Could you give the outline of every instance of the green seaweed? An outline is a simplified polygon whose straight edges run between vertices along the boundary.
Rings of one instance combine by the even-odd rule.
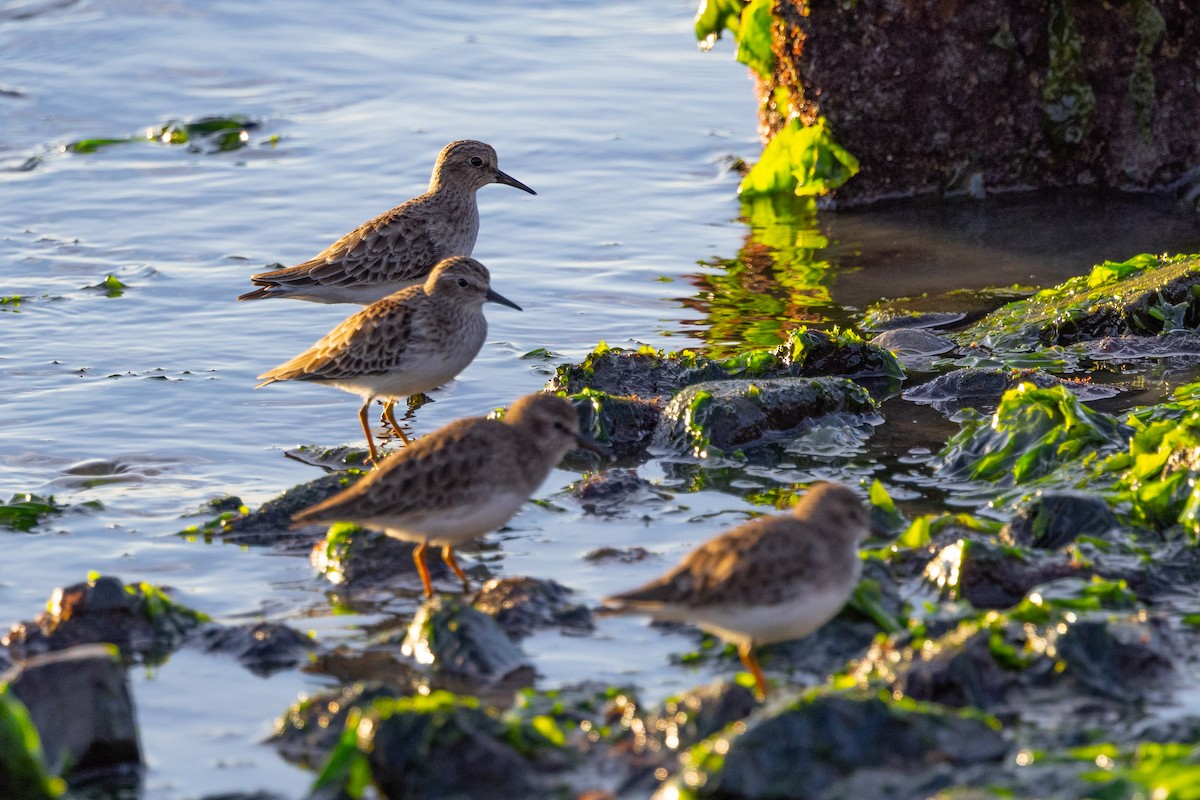
[[[1060,386],[1042,389],[1031,383],[1023,383],[1002,395],[996,411],[991,417],[976,416],[965,421],[960,432],[951,438],[939,456],[938,475],[953,480],[983,481],[1002,486],[1026,484],[1049,475],[1065,465],[1077,471],[1092,464],[1104,453],[1111,453],[1125,446],[1133,430],[1110,416],[1086,409],[1067,388]]]
[[[0,528],[22,531],[30,531],[46,517],[62,513],[66,507],[59,504],[53,496],[40,496],[29,493],[14,494],[7,503],[0,503]]]
[[[1069,756],[1081,761],[1094,763],[1097,769],[1081,774],[1082,781],[1096,785],[1084,796],[1098,800],[1122,800],[1126,798],[1152,798],[1156,800],[1197,800],[1200,796],[1200,748],[1193,742],[1140,742],[1133,746],[1122,748],[1107,743],[1071,749]]]
[[[776,193],[791,193],[803,196],[825,194],[843,184],[859,171],[859,161],[835,141],[826,120],[822,116],[814,124],[806,126],[797,119],[793,119],[777,132],[766,146],[758,162],[746,175],[739,186],[739,193],[745,197]]]
[[[694,22],[695,33],[702,50],[709,50],[726,30],[730,33],[737,45],[736,59],[753,70],[762,78],[769,78],[774,70],[775,56],[772,46],[773,8],[775,0],[701,0]]]
[[[249,142],[249,131],[259,128],[261,124],[239,115],[202,117],[191,121],[171,120],[161,125],[148,128],[142,135],[116,138],[97,137],[78,140],[66,144],[63,149],[67,152],[82,154],[90,154],[111,146],[140,142],[154,142],[170,145],[188,145],[192,151],[233,151],[245,147]]]
[[[14,800],[47,800],[61,796],[65,790],[65,782],[49,773],[38,732],[31,720],[27,708],[8,688],[7,684],[0,688],[0,796]]]

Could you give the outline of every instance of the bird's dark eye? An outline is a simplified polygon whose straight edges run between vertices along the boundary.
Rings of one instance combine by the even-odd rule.
[[[483,165],[483,161],[480,157],[476,156],[470,159],[470,163],[472,166],[479,167]]]
[[[468,281],[464,278],[457,278],[457,283],[459,287],[466,288],[468,285]]]

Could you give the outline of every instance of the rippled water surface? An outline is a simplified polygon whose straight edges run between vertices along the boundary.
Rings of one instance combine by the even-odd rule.
[[[453,138],[480,138],[496,146],[502,168],[538,191],[537,198],[499,185],[480,191],[482,227],[475,255],[492,270],[494,286],[525,312],[489,305],[490,339],[476,362],[413,418],[416,433],[499,406],[544,385],[550,364],[520,356],[547,347],[558,361],[577,360],[600,340],[681,348],[706,343],[719,316],[738,330],[748,312],[725,309],[710,284],[747,243],[728,157],[758,158],[753,86],[726,46],[701,55],[691,33],[692,2],[528,2],[501,8],[492,3],[138,2],[0,2],[0,296],[23,298],[0,309],[0,493],[53,494],[62,504],[103,503],[51,519],[30,534],[2,531],[6,568],[0,574],[0,624],[33,617],[54,587],[81,580],[89,570],[172,586],[179,600],[226,623],[266,617],[311,632],[324,644],[362,642],[361,628],[380,614],[336,614],[305,559],[179,537],[187,513],[211,498],[233,493],[252,507],[321,472],[283,455],[296,444],[359,444],[356,398],[330,389],[288,385],[254,391],[255,376],[305,348],[354,309],[294,302],[234,303],[251,272],[308,258],[350,228],[424,189],[437,150]],[[1153,205],[1054,200],[1035,207],[1011,200],[990,204],[821,216],[830,261],[813,280],[830,292],[812,320],[840,319],[880,297],[1015,283],[1045,285],[1140,251],[1200,250],[1195,224]],[[289,702],[329,681],[290,670],[262,680],[228,659],[184,649],[162,666],[132,674],[148,767],[145,798],[192,798],[223,790],[266,789],[299,798],[312,779],[259,744]],[[729,491],[701,490],[656,462],[639,469],[664,492],[611,519],[588,518],[564,490],[580,476],[555,470],[539,495],[550,503],[527,506],[486,557],[500,574],[555,576],[589,604],[659,573],[692,545],[746,516],[752,505]],[[540,634],[522,643],[546,688],[585,678],[637,683],[650,700],[695,684],[726,666],[669,667],[669,656],[695,647],[691,636],[663,633],[640,620],[602,619],[592,637]],[[113,144],[89,153],[63,151],[71,141],[135,136],[169,121],[235,113],[257,121],[245,148],[221,153],[148,142]],[[751,486],[833,476],[855,481],[882,469],[870,451],[851,448],[842,458],[800,457],[782,470],[747,473]],[[656,556],[633,566],[586,562],[581,555],[601,545],[648,547]],[[403,596],[386,612],[411,614],[418,600]],[[98,288],[110,274],[127,287],[120,294]]]

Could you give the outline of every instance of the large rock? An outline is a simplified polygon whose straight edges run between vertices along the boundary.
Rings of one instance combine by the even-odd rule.
[[[762,124],[771,137],[796,113],[806,124],[825,116],[840,143],[859,159],[861,172],[835,192],[839,205],[861,204],[884,198],[962,192],[970,194],[1054,186],[1093,186],[1135,191],[1167,187],[1200,164],[1200,130],[1193,124],[1200,67],[1193,55],[1200,50],[1200,18],[1194,4],[1170,2],[1089,3],[1015,1],[865,0],[851,2],[785,0],[770,5],[779,20],[770,36],[775,64],[768,79],[759,81]]]
[[[50,771],[77,780],[135,775],[141,762],[135,713],[125,670],[114,647],[102,645],[83,645],[47,655],[32,657],[5,675],[9,691],[24,703],[40,736]]]

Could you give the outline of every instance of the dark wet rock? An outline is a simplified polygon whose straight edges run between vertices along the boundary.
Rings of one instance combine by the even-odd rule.
[[[1087,690],[1098,695],[1125,702],[1132,702],[1142,699],[1151,685],[1172,673],[1172,662],[1165,634],[1154,621],[1110,618],[1081,620],[1069,625],[1065,633],[1056,639],[1057,656],[1066,664],[1066,673]]]
[[[959,343],[975,342],[996,352],[1025,352],[1036,346],[1067,345],[1081,341],[1127,335],[1153,335],[1179,328],[1195,329],[1200,323],[1200,290],[1193,291],[1200,282],[1200,258],[1185,256],[1166,257],[1138,256],[1122,264],[1107,263],[1097,266],[1088,276],[1080,276],[1026,299],[1004,306],[955,336]]]
[[[640,546],[625,548],[601,547],[588,552],[584,557],[585,560],[594,562],[603,561],[616,561],[620,563],[638,563],[651,555],[650,551]]]
[[[82,644],[109,643],[117,646],[126,659],[156,661],[162,659],[196,628],[208,620],[206,616],[171,601],[162,590],[145,584],[127,586],[116,577],[98,576],[85,582],[54,590],[46,609],[32,621],[16,623],[2,640],[12,655],[21,659]]]
[[[1066,546],[1081,536],[1100,537],[1118,526],[1118,520],[1106,501],[1097,496],[1080,492],[1059,491],[1040,494],[1021,506],[1013,518],[1000,533],[1001,538],[1009,544],[1052,550]]]
[[[866,390],[849,380],[837,378],[787,378],[767,380],[730,380],[692,385],[678,393],[668,404],[652,444],[657,451],[701,455],[714,450],[730,453],[764,442],[768,437],[778,440],[821,417],[836,414],[857,417],[857,424],[877,421],[874,402]]]
[[[1067,554],[1033,554],[1016,548],[975,540],[946,548],[936,556],[933,563],[945,563],[953,558],[958,560],[958,596],[980,609],[1003,609],[1015,605],[1034,587],[1065,577],[1089,577],[1092,573],[1090,569],[1076,562]]]
[[[323,526],[308,526],[302,529],[290,530],[292,515],[330,497],[355,483],[364,473],[353,471],[329,474],[292,488],[253,511],[243,516],[231,519],[225,522],[220,533],[228,541],[246,545],[270,545],[291,551],[296,550],[303,551],[311,547],[323,531]]]
[[[364,529],[353,525],[339,524],[330,528],[326,537],[315,544],[310,553],[310,561],[315,569],[332,583],[352,590],[399,586],[418,589],[422,586],[413,558],[414,544],[391,537],[380,531]],[[457,579],[441,558],[437,549],[427,552],[425,561],[432,580]]]
[[[531,763],[506,741],[503,723],[465,698],[461,700],[441,694],[434,697],[383,701],[372,710],[369,742],[365,742],[373,782],[386,798],[517,798],[538,796],[538,781]]]
[[[658,398],[649,399],[615,396],[592,390],[586,390],[568,397],[580,415],[582,430],[608,447],[613,457],[619,460],[643,458],[662,414],[662,403]],[[573,451],[563,460],[569,467],[580,463],[585,467],[595,467],[595,454],[577,455],[578,451]]]
[[[950,413],[966,407],[981,409],[994,409],[1004,393],[1027,381],[1040,388],[1064,386],[1083,402],[1112,397],[1120,393],[1120,388],[1062,379],[1040,370],[1017,370],[1002,368],[980,368],[972,367],[951,371],[923,384],[905,390],[901,396],[912,402],[931,405],[943,413]]]
[[[9,690],[28,708],[31,720],[37,728],[50,772],[77,781],[108,779],[136,774],[141,762],[135,713],[127,676],[119,653],[108,645],[80,645],[49,654],[31,657],[4,675]]]
[[[579,501],[585,513],[608,516],[620,513],[626,506],[650,495],[656,493],[654,485],[648,481],[638,476],[634,469],[608,469],[603,471],[589,475],[571,487],[572,496]]]
[[[507,635],[514,639],[520,639],[541,628],[557,627],[569,632],[584,633],[593,629],[592,615],[586,606],[572,600],[573,591],[553,580],[524,577],[516,578],[493,579],[484,584],[472,602],[476,609],[493,617]]]
[[[265,676],[281,670],[293,668],[306,660],[316,645],[312,639],[283,624],[262,621],[238,626],[223,626],[212,624],[201,629],[195,639],[206,652],[232,655],[249,670],[258,675]]]
[[[1133,192],[1162,190],[1190,173],[1200,161],[1200,137],[1190,122],[1200,70],[1192,56],[1200,47],[1193,5],[1172,3],[1128,5],[982,2],[949,5],[926,0],[897,6],[887,2],[844,4],[778,3],[772,13],[770,74],[757,82],[761,126],[771,138],[798,116],[809,123],[823,116],[843,147],[855,156],[862,170],[832,194],[840,208],[914,196],[970,196],[1053,187],[1094,187]],[[924,53],[938,53],[938,59],[922,59]]]
[[[374,681],[357,683],[321,691],[301,699],[290,707],[275,723],[275,730],[269,741],[285,759],[312,769],[319,769],[342,736],[346,718],[352,709],[369,707],[377,698],[396,698],[404,695],[391,685]]]
[[[429,665],[436,676],[471,685],[486,684],[500,681],[516,671],[530,669],[529,661],[494,618],[456,599],[448,597],[436,597],[425,602],[410,624],[403,644],[403,651],[421,664]]]
[[[947,353],[955,347],[954,341],[922,328],[893,328],[880,333],[871,340],[872,344],[892,352],[906,370],[929,371],[937,357]]]
[[[1009,749],[1000,732],[979,717],[910,702],[888,703],[876,697],[820,694],[765,708],[731,729],[696,746],[678,781],[692,788],[695,798],[819,798],[838,796],[837,785],[860,769],[882,768],[900,773],[918,773],[941,761],[960,766],[1001,760]]]
[[[774,352],[787,371],[780,376],[803,377],[836,376],[844,378],[883,378],[904,379],[904,370],[894,356],[886,349],[848,334],[832,335],[823,331],[808,329],[801,329],[790,334],[789,341],[778,347]]]
[[[687,351],[680,353],[665,353],[646,347],[634,351],[602,346],[589,354],[579,365],[563,365],[558,368],[548,388],[574,395],[589,389],[613,396],[632,396],[646,399],[666,398],[684,386],[703,381],[719,380],[729,376],[719,363]]]
[[[918,652],[906,650],[892,658],[894,652],[887,643],[877,643],[865,660],[894,674],[890,684],[892,688],[915,700],[933,702],[952,707],[973,707],[992,712],[1006,705],[1010,695],[1021,683],[1021,673],[997,661],[992,648],[994,633],[990,629],[964,626],[939,639],[936,645]],[[883,660],[895,661],[884,667]]]

